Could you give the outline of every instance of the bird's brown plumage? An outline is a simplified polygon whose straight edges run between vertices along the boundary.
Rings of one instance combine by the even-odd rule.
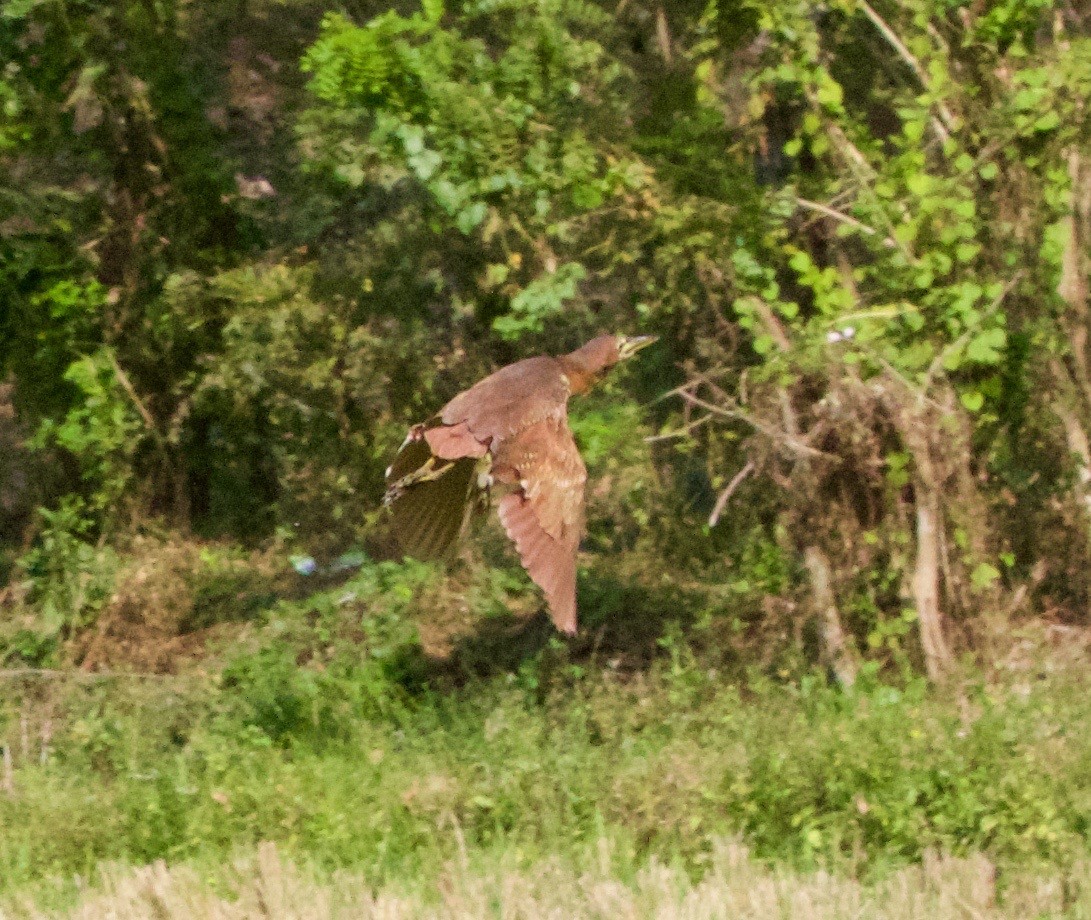
[[[531,579],[542,589],[556,627],[567,634],[576,632],[576,557],[584,523],[584,488],[587,472],[566,420],[569,395],[584,392],[603,372],[653,339],[600,336],[569,355],[532,357],[506,366],[452,399],[430,422],[413,427],[388,473],[387,503],[392,507],[396,532],[407,554],[425,558],[440,558],[450,550],[491,485],[496,482],[508,490],[497,506],[499,517]]]

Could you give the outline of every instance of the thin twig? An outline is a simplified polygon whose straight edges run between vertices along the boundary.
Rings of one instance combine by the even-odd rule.
[[[849,138],[837,123],[826,119],[825,128],[835,147],[840,151],[859,183],[861,193],[869,196],[878,213],[883,217],[888,233],[887,239],[893,239],[898,249],[909,262],[916,262],[916,257],[904,242],[897,238],[893,221],[886,212],[884,205],[880,202],[871,186],[877,176],[876,172],[864,155]],[[808,92],[808,100],[816,109],[822,109],[815,93]]]
[[[760,298],[754,298],[756,311],[771,338],[782,353],[790,353],[792,344],[784,327],[778,319],[769,304]]]
[[[753,461],[748,461],[743,467],[732,479],[718,498],[710,515],[708,525],[714,528],[732,495],[743,481],[754,471],[755,467]]]
[[[866,0],[859,0],[860,7],[866,16],[914,73],[921,85],[926,91],[930,89],[930,81],[928,75],[921,64],[890,26],[886,23]],[[954,117],[942,102],[938,101],[935,104],[940,117],[932,119],[933,128],[942,143],[949,139]]]
[[[852,141],[840,126],[832,120],[826,120],[825,125],[826,130],[847,160],[859,179],[866,185],[876,178],[876,171],[863,153]],[[808,100],[815,108],[822,110],[815,93],[808,93]]]
[[[709,403],[686,390],[678,394],[686,401],[694,405],[721,416],[744,422],[773,440],[799,453],[829,460],[840,461],[836,456],[814,448],[797,439],[783,433],[739,410],[726,408]]]
[[[654,443],[684,437],[691,433],[695,429],[711,420],[713,416],[708,414],[673,431],[666,432],[658,435],[647,436],[643,439],[645,443]]]
[[[129,377],[120,365],[112,348],[105,349],[117,379],[131,400],[148,428],[159,441],[161,436],[155,423],[154,419],[138,395]]]
[[[691,380],[683,384],[668,391],[664,392],[642,405],[643,409],[657,404],[679,395],[683,392],[691,388],[697,381]],[[699,382],[705,382],[718,376],[726,375],[730,370],[726,368],[715,368],[701,373]],[[687,370],[684,366],[678,365],[683,371]]]
[[[868,235],[880,235],[878,230],[843,212],[821,203],[797,197],[796,202],[799,207],[817,212],[853,227]],[[897,248],[897,241],[893,238],[888,236],[883,239],[884,245],[890,248]]]
[[[672,39],[664,5],[661,4],[657,9],[656,14],[656,36],[661,56],[667,65],[671,65],[673,57],[672,50]]]

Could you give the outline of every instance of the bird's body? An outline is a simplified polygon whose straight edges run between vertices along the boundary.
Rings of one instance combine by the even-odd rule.
[[[499,518],[533,581],[542,589],[557,629],[570,634],[576,631],[576,556],[583,528],[586,469],[567,423],[568,397],[586,391],[603,372],[654,339],[647,337],[600,336],[569,355],[532,357],[504,367],[452,399],[431,421],[413,427],[388,473],[387,502],[392,508],[397,536],[408,554],[424,559],[444,557],[457,540],[474,510],[482,507],[491,487],[497,483],[507,491],[498,503]]]

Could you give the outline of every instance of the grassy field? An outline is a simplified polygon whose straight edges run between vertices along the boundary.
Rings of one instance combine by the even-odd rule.
[[[0,904],[9,917],[71,911],[85,917],[405,916],[1091,917],[1087,855],[1091,814],[1091,685],[1079,636],[1014,638],[989,674],[968,670],[944,689],[867,672],[846,692],[814,674],[734,673],[669,632],[659,638],[657,656],[635,668],[603,653],[575,657],[546,633],[513,661],[495,660],[472,675],[424,655],[410,609],[428,576],[386,565],[307,598],[271,604],[220,650],[169,676],[6,674],[0,740],[8,752],[0,779]]]
[[[1057,878],[1027,876],[1008,881],[1001,892],[997,885],[995,868],[985,857],[928,859],[922,865],[899,870],[870,885],[823,872],[806,874],[766,867],[752,860],[744,846],[716,841],[706,871],[698,881],[682,870],[652,859],[631,877],[619,877],[605,842],[596,858],[578,869],[551,860],[528,869],[504,869],[502,858],[486,869],[455,859],[429,888],[406,881],[376,891],[361,874],[345,871],[322,877],[286,861],[272,843],[213,875],[160,862],[137,870],[105,869],[99,888],[59,915],[76,920],[241,920],[272,917],[299,920],[429,920],[498,917],[512,920],[548,918],[659,918],[663,920],[844,920],[863,917],[872,920],[1023,920],[1034,917],[1091,917],[1091,871],[1085,866],[1063,883]],[[53,916],[27,902],[0,910],[0,919],[32,920]]]

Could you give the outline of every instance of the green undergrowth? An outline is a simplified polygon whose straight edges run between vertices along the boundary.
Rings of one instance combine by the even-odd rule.
[[[926,852],[984,853],[1003,867],[1065,867],[1087,850],[1091,812],[1091,693],[1080,668],[1026,666],[1002,679],[966,675],[945,689],[930,690],[918,679],[882,680],[867,668],[852,691],[813,675],[787,680],[712,663],[676,631],[661,635],[652,659],[628,667],[621,656],[564,644],[533,627],[495,641],[522,650],[489,666],[487,619],[469,669],[456,653],[440,661],[423,650],[414,618],[417,604],[436,586],[432,569],[368,563],[356,577],[301,600],[276,603],[216,657],[175,676],[12,674],[0,688],[0,740],[11,752],[12,770],[0,792],[0,896],[32,889],[47,900],[72,894],[75,877],[94,878],[101,862],[141,865],[156,860],[214,865],[263,841],[273,841],[287,857],[328,869],[348,867],[378,885],[429,877],[451,859],[499,853],[525,867],[545,858],[581,864],[609,839],[620,876],[655,856],[699,878],[717,839],[740,835],[755,857],[803,869],[824,865],[862,878],[920,860]]]

